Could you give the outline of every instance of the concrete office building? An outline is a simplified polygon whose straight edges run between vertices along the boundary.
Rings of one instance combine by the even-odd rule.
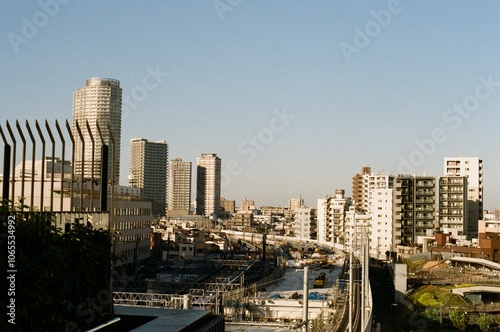
[[[216,154],[210,153],[206,153],[197,159],[197,180],[196,203],[196,215],[208,216],[217,215],[220,211],[221,183],[221,159]]]
[[[166,215],[167,195],[167,174],[168,152],[168,144],[164,141],[149,142],[146,138],[133,138],[130,144],[130,165],[128,181],[130,186],[141,189],[141,196],[143,200],[152,202],[152,215],[159,217]]]
[[[477,157],[467,157],[462,156],[458,157],[450,157],[444,158],[444,176],[463,176],[467,177],[467,214],[466,219],[467,227],[466,232],[468,237],[477,237],[478,233],[478,220],[483,219],[483,160]]]
[[[90,78],[86,80],[86,86],[78,90],[73,92],[73,105],[72,134],[75,140],[75,176],[89,179],[92,177],[95,179],[101,179],[101,148],[95,148],[93,152],[93,146],[97,147],[101,147],[101,140],[98,134],[96,122],[98,122],[103,135],[104,143],[109,146],[108,164],[108,179],[112,179],[114,173],[114,184],[118,186],[120,175],[120,156],[122,101],[122,91],[119,81],[115,79],[103,78]],[[108,128],[108,122],[114,137],[115,145],[112,144]],[[112,154],[113,148],[115,152],[114,165],[113,164]],[[90,134],[86,124],[87,121],[92,134]],[[79,132],[76,125],[77,121],[81,132]]]

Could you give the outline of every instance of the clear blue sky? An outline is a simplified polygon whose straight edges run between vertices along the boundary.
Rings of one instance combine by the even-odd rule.
[[[484,161],[485,208],[500,207],[500,163],[498,126],[500,122],[500,37],[499,30],[500,2],[494,1],[282,1],[64,1],[56,6],[54,1],[10,1],[0,2],[1,120],[70,120],[72,115],[72,92],[84,86],[88,77],[108,77],[120,80],[124,95],[129,95],[133,104],[122,118],[122,185],[127,183],[130,139],[136,137],[168,141],[170,149],[169,159],[180,157],[195,163],[200,153],[211,152],[221,156],[225,177],[222,195],[238,202],[245,197],[255,200],[257,205],[286,205],[288,199],[302,194],[306,204],[315,205],[317,200],[343,187],[351,195],[351,177],[365,165],[370,165],[374,171],[396,174],[400,172],[440,176],[443,172],[443,157],[462,155],[482,157]],[[161,71],[157,81],[149,80],[149,71]]]

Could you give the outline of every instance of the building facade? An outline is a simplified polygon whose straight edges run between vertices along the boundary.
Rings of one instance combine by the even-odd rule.
[[[216,154],[210,153],[206,153],[197,159],[197,179],[196,202],[196,215],[208,216],[217,215],[220,211],[221,183],[221,159]]]
[[[302,206],[295,209],[294,220],[293,222],[294,236],[302,240],[316,239],[316,208]]]
[[[450,234],[455,238],[465,236],[469,228],[467,216],[468,216],[467,191],[467,177],[463,176],[444,176],[439,178],[439,215],[438,213],[439,227],[440,231]]]
[[[130,164],[128,181],[130,186],[141,189],[141,195],[144,200],[152,202],[152,214],[155,216],[164,216],[166,212],[167,198],[167,174],[168,152],[168,144],[164,141],[149,142],[146,138],[133,138],[130,144]]]
[[[33,163],[30,161],[26,163],[25,168],[34,166],[35,171],[33,180],[21,177],[22,164],[15,166],[18,171],[12,189],[15,193],[14,197],[17,202],[21,197],[22,187],[24,187],[24,202],[29,205],[31,211],[51,211],[53,215],[54,226],[59,229],[65,229],[66,224],[77,223],[91,226],[95,229],[107,229],[112,228],[114,240],[113,252],[124,259],[115,263],[116,265],[131,264],[137,264],[150,256],[150,241],[152,214],[151,202],[143,201],[140,196],[140,189],[122,186],[114,186],[112,195],[108,192],[107,199],[107,210],[103,211],[99,208],[100,202],[99,193],[86,182],[85,186],[82,197],[78,182],[74,184],[74,188],[70,189],[68,182],[71,182],[71,174],[70,165],[64,163],[64,168],[57,158],[53,166],[60,171],[64,170],[65,183],[62,187],[60,183],[61,172],[52,179],[52,160],[37,160]],[[43,163],[47,167],[42,167]]]
[[[289,210],[294,211],[299,208],[303,206],[304,205],[304,201],[302,197],[300,196],[297,198],[293,198],[289,200],[288,204],[288,208]]]
[[[360,211],[362,210],[363,194],[363,176],[371,173],[371,167],[367,166],[363,166],[361,170],[361,173],[354,175],[353,179],[352,180],[352,197],[353,203],[356,209]]]
[[[370,211],[370,205],[372,202],[372,197],[376,189],[384,189],[393,188],[394,176],[378,173],[371,173],[362,175],[362,198],[361,207],[360,211],[365,212]]]
[[[180,158],[175,158],[169,162],[168,180],[168,211],[169,217],[176,215],[185,215],[189,214],[191,203],[191,190],[192,168],[192,162],[184,161]]]
[[[122,91],[119,81],[115,79],[103,78],[90,78],[86,80],[86,86],[78,90],[73,92],[73,107],[72,134],[75,140],[75,162],[74,164],[76,177],[82,177],[88,179],[93,178],[92,180],[101,178],[101,159],[102,152],[100,148],[92,148],[101,145],[101,139],[98,134],[97,124],[98,122],[102,133],[104,142],[109,148],[108,161],[107,159],[108,170],[107,179],[113,179],[115,184],[119,185],[120,171],[121,122],[122,110]],[[113,143],[108,128],[108,123],[114,138],[114,145]],[[115,151],[114,164],[113,163],[113,150]]]
[[[368,245],[370,238],[369,239],[370,223],[370,218],[368,214],[364,212],[360,212],[355,210],[354,206],[350,206],[345,215],[345,223],[344,232],[345,232],[343,244],[350,250],[354,250],[356,252],[361,252],[363,246]]]
[[[496,219],[497,220],[479,220],[478,227],[478,238],[479,246],[482,250],[482,258],[490,260],[495,262],[500,263],[500,220]]]
[[[220,204],[222,210],[230,214],[232,214],[236,213],[236,202],[233,200],[228,200],[223,197],[221,197]]]
[[[424,237],[433,236],[434,226],[434,219],[436,204],[435,200],[436,188],[436,181],[434,177],[418,176],[398,176],[394,179],[393,198],[393,249],[398,245],[411,246],[416,246],[419,242],[419,237]]]
[[[255,201],[253,200],[249,200],[245,198],[241,201],[241,205],[240,210],[246,211],[255,210]]]
[[[371,198],[369,214],[370,219],[369,224],[369,229],[370,245],[369,249],[370,257],[378,259],[386,259],[386,252],[392,250],[393,231],[392,224],[393,213],[392,212],[393,206],[392,202],[393,196],[393,189],[375,189]]]
[[[483,160],[477,157],[467,157],[462,156],[458,157],[450,157],[444,158],[444,176],[463,176],[467,177],[467,213],[466,218],[467,228],[466,232],[468,237],[477,237],[478,233],[478,220],[483,219]]]
[[[319,243],[329,243],[344,244],[346,235],[345,220],[346,214],[352,204],[351,198],[345,197],[345,190],[341,189],[337,189],[334,196],[327,195],[324,199],[318,199],[317,210],[317,237]]]

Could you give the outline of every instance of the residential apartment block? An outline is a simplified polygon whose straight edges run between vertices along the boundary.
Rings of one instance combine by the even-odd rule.
[[[393,202],[393,248],[398,245],[412,246],[417,245],[420,241],[419,237],[426,237],[433,236],[434,226],[434,217],[436,205],[435,199],[436,191],[436,181],[434,177],[422,176],[417,176],[398,176],[394,179]]]
[[[370,211],[370,205],[372,202],[372,197],[376,189],[384,189],[393,188],[394,176],[378,173],[370,173],[362,175],[362,202],[360,210],[366,212]]]
[[[256,209],[255,206],[255,201],[253,200],[249,200],[245,198],[241,201],[241,205],[240,210],[244,211],[248,211]]]
[[[387,189],[375,189],[370,199],[370,209],[368,213],[370,218],[369,225],[369,231],[370,245],[369,250],[370,256],[379,259],[386,259],[386,252],[392,250],[393,232],[392,222],[393,214],[393,189]]]
[[[168,181],[168,217],[174,217],[180,215],[188,215],[190,210],[191,202],[191,195],[192,163],[187,161],[184,161],[180,158],[175,158],[169,162]]]
[[[341,189],[337,189],[334,196],[327,195],[324,199],[318,199],[317,208],[317,238],[319,243],[331,243],[344,244],[345,240],[345,217],[347,212],[352,204],[351,198],[345,196],[345,190]]]
[[[450,157],[444,158],[444,176],[463,176],[467,177],[467,213],[466,217],[467,229],[465,230],[467,237],[477,237],[478,233],[478,220],[483,219],[483,160],[477,157],[467,157],[462,156],[458,157]]]
[[[300,238],[302,240],[307,239],[307,240],[316,238],[316,212],[316,208],[302,206],[295,209],[294,220],[293,222],[294,234],[296,238]]]
[[[206,153],[197,159],[197,180],[196,203],[196,215],[209,216],[215,215],[220,212],[221,182],[221,159],[216,154],[210,153]]]
[[[130,144],[130,165],[128,181],[131,187],[140,188],[142,199],[148,201],[152,202],[152,214],[159,217],[166,215],[167,195],[167,175],[168,153],[168,144],[164,141],[150,142],[146,139],[142,138],[133,138]]]
[[[361,251],[363,246],[369,245],[370,222],[370,218],[368,214],[364,212],[355,211],[357,210],[351,205],[345,215],[344,238],[344,244],[348,250]]]
[[[108,167],[108,179],[111,179],[114,173],[114,184],[118,186],[120,175],[121,118],[122,114],[122,90],[120,86],[120,81],[115,79],[103,78],[90,78],[86,80],[86,86],[78,90],[73,92],[73,107],[72,134],[75,140],[75,173],[77,177],[101,179],[101,148],[94,148],[101,145],[101,139],[99,134],[98,136],[97,122],[102,133],[104,142],[109,148],[109,151],[107,163]],[[111,138],[108,128],[108,123],[114,138],[114,144]],[[113,149],[116,153],[113,159]]]
[[[297,198],[293,198],[289,200],[288,204],[288,208],[289,210],[294,211],[299,208],[303,206],[304,205],[304,201],[302,197],[300,196]]]
[[[226,198],[222,197],[221,196],[220,203],[221,209],[226,212],[230,214],[232,214],[236,213],[236,204],[234,200],[227,200]]]
[[[361,170],[361,173],[355,175],[352,179],[352,199],[354,203],[353,203],[356,209],[360,211],[362,211],[363,207],[362,208],[363,196],[363,176],[371,173],[371,167],[367,166],[363,166]]]
[[[450,234],[456,239],[460,237],[465,236],[470,226],[468,222],[467,183],[467,177],[463,176],[444,176],[439,178],[439,215],[438,213],[439,227],[440,231]]]

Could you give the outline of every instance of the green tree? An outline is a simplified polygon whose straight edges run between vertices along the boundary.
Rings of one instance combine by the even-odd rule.
[[[7,240],[15,240],[15,264],[7,267],[6,249],[0,252],[0,268],[4,271],[15,269],[15,281],[16,325],[4,325],[0,320],[0,331],[10,331],[13,326],[16,331],[45,331],[86,330],[106,320],[111,312],[110,276],[111,262],[111,237],[107,230],[95,230],[89,225],[73,224],[65,231],[55,228],[52,214],[44,212],[27,212],[17,207],[13,209],[3,200],[0,204],[0,247],[7,248]],[[7,278],[1,278],[0,285],[3,289],[8,289]],[[5,303],[0,298],[0,305],[5,308]]]
[[[459,308],[455,308],[450,312],[449,317],[449,318],[452,323],[454,327],[461,331],[465,331],[466,328],[468,323],[468,318],[465,312]]]
[[[426,308],[424,313],[426,317],[427,318],[432,321],[440,321],[440,313],[438,309],[434,307],[428,307],[430,308]]]
[[[493,318],[490,314],[484,313],[480,313],[478,319],[477,318],[477,323],[480,329],[485,332],[489,331],[490,327],[493,322]]]
[[[427,292],[427,293],[422,294],[418,299],[418,302],[424,306],[427,307],[433,307],[439,305],[439,303],[436,299],[435,295]]]

